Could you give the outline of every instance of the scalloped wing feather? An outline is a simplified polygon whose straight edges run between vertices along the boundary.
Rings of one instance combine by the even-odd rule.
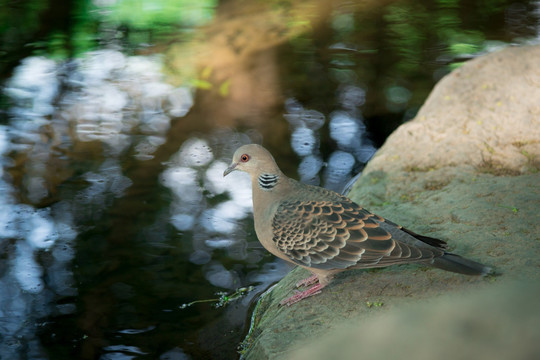
[[[282,252],[294,263],[308,267],[325,270],[380,267],[396,264],[423,261],[428,261],[443,254],[444,242],[430,237],[425,242],[429,245],[439,245],[433,248],[431,246],[419,247],[400,241],[392,235],[404,231],[415,239],[417,234],[411,233],[397,225],[369,212],[345,197],[340,197],[338,201],[313,201],[291,200],[282,201],[277,210],[272,222],[273,234],[273,240],[277,248]],[[397,231],[387,231],[388,224]],[[380,223],[386,223],[383,228]]]

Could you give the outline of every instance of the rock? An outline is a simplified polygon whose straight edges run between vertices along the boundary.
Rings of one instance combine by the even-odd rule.
[[[399,170],[429,170],[448,166],[457,167],[468,165],[476,167],[479,172],[486,172],[498,175],[526,173],[540,166],[540,63],[540,46],[510,47],[498,52],[474,59],[451,73],[437,84],[414,120],[404,124],[389,136],[385,144],[370,162],[365,171],[381,170],[387,172]]]
[[[348,324],[329,334],[315,344],[300,350],[288,358],[295,360],[325,360],[335,358],[338,353],[340,359],[413,359],[417,360],[492,359],[513,359],[520,360],[539,359],[540,349],[536,341],[540,338],[540,309],[537,305],[540,294],[540,283],[519,283],[512,286],[499,286],[476,293],[446,296],[431,302],[403,307],[369,319]]]
[[[459,346],[468,335],[480,344],[473,354],[478,358],[493,357],[501,346],[516,344],[517,359],[535,345],[534,337],[520,336],[505,339],[503,335],[513,336],[525,319],[527,330],[532,320],[540,329],[539,312],[531,304],[530,295],[516,282],[540,280],[540,220],[537,213],[540,200],[540,102],[540,51],[540,46],[514,47],[473,60],[444,78],[436,87],[414,120],[403,125],[392,134],[367,167],[349,196],[363,206],[416,232],[448,241],[451,251],[494,267],[501,275],[487,278],[469,277],[415,265],[395,266],[383,269],[350,271],[342,274],[320,294],[289,307],[278,307],[279,301],[291,295],[295,282],[308,275],[304,269],[294,269],[261,299],[254,314],[252,328],[244,343],[244,359],[276,359],[345,357],[348,351],[358,355],[361,350],[369,357],[393,358],[393,346],[408,351],[412,358],[439,358],[439,349],[455,354],[449,350]],[[449,326],[438,327],[434,313]],[[492,336],[494,344],[492,352],[487,346]],[[488,299],[498,299],[485,308]],[[417,328],[427,323],[426,330]],[[489,314],[496,314],[490,323]]]

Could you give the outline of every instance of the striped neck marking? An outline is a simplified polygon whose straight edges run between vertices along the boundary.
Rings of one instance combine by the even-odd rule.
[[[260,175],[258,179],[258,183],[259,187],[263,190],[268,191],[272,189],[276,186],[279,179],[279,176],[274,174],[269,174],[265,173]]]

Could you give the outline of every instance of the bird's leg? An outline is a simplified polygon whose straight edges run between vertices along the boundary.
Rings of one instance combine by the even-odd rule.
[[[326,285],[320,284],[322,283],[318,283],[303,291],[296,291],[295,295],[281,301],[279,305],[285,305],[289,306],[305,298],[321,293],[322,287],[323,289]]]
[[[312,274],[312,275],[304,279],[297,282],[296,285],[297,288],[304,286],[308,286],[314,284],[320,280],[316,274]]]

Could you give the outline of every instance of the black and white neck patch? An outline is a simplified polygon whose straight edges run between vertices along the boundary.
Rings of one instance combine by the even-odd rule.
[[[280,176],[273,174],[268,174],[264,173],[259,176],[258,180],[258,184],[260,188],[267,191],[273,189],[276,185]]]

